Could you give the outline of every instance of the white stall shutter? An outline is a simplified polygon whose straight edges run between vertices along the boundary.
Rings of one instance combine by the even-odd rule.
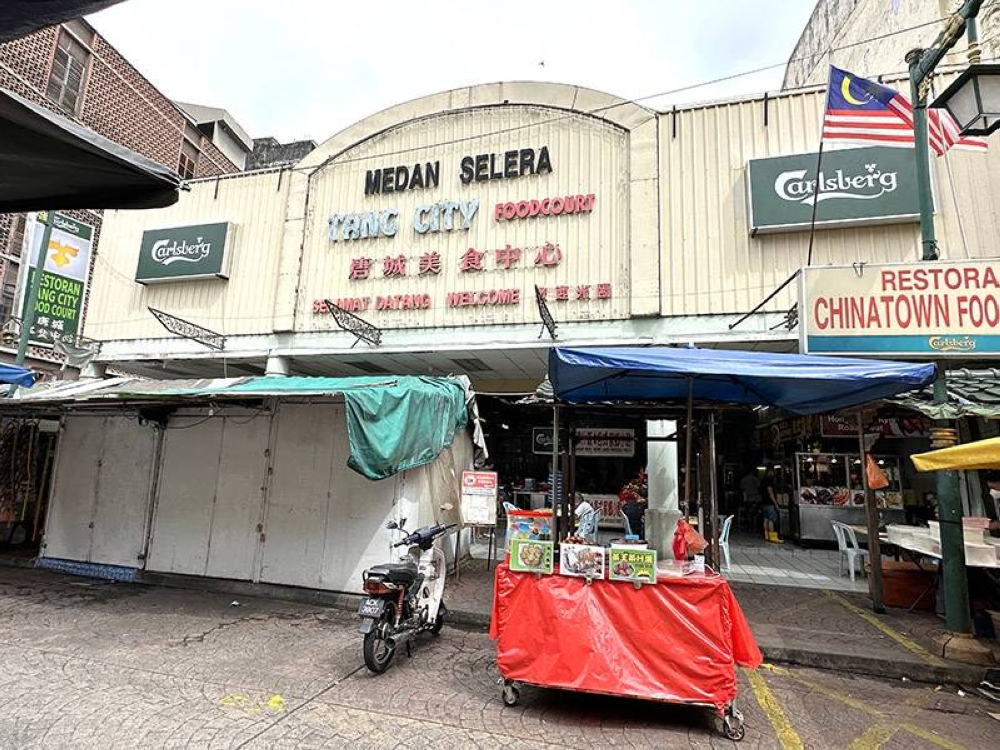
[[[329,497],[335,482],[340,478],[334,466],[343,466],[345,456],[337,455],[335,437],[344,432],[342,407],[334,404],[282,404],[279,410],[273,469],[267,503],[261,575],[260,581],[318,588],[323,584],[321,575],[328,522]]]
[[[267,463],[266,454],[271,417],[265,413],[249,412],[241,415],[224,417],[186,416],[172,419],[166,434],[148,566],[149,571],[249,580],[253,578],[259,537],[257,528],[262,516],[262,490]]]
[[[147,568],[152,571],[204,576],[207,562],[212,513],[219,473],[223,420],[187,416],[171,418],[164,437],[163,456]]]
[[[140,425],[135,417],[108,417],[69,415],[60,434],[53,488],[45,534],[45,556],[85,562],[136,567],[143,545],[155,446],[155,428]]]
[[[103,438],[102,458],[97,487],[90,562],[135,567],[140,565],[139,557],[143,547],[155,447],[155,432],[153,427],[139,424],[137,418],[120,418],[112,417],[107,420]]]
[[[249,580],[253,578],[256,553],[259,542],[258,526],[262,518],[262,488],[266,471],[270,415],[263,414],[254,418],[234,417],[225,418],[219,468],[219,478],[215,498],[206,571],[207,576]]]
[[[106,417],[68,416],[60,433],[51,494],[44,536],[44,556],[63,559],[88,562],[90,558],[92,531],[90,525],[93,519],[96,490]]]
[[[349,448],[343,404],[314,404],[310,405],[282,405],[279,410],[272,480],[268,495],[261,581],[341,591],[360,591],[362,568],[390,560],[389,534],[384,527],[403,477],[398,476],[375,482],[368,480],[347,467]]]

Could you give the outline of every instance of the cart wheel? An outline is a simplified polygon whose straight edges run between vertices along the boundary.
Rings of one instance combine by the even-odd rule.
[[[520,696],[520,691],[512,682],[504,685],[502,692],[502,699],[504,704],[509,707],[517,706]]]
[[[745,736],[745,727],[742,715],[738,710],[733,709],[732,713],[727,713],[723,718],[723,733],[726,738],[735,742],[743,740]]]

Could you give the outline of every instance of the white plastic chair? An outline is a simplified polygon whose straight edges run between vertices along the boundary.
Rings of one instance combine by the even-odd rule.
[[[596,543],[597,539],[599,516],[599,510],[593,509],[580,517],[578,524],[578,533],[592,543]]]
[[[855,582],[855,560],[861,560],[860,571],[864,576],[864,560],[868,553],[859,546],[854,530],[841,522],[831,521],[837,540],[839,551],[839,572],[843,577],[843,564],[846,557],[848,564],[851,582]]]
[[[724,519],[721,525],[719,537],[719,546],[725,561],[725,571],[731,570],[729,538],[734,516],[730,515]]]
[[[633,533],[631,527],[630,522],[627,516],[623,510],[621,510],[620,515],[622,519],[624,530],[625,536],[631,536]]]

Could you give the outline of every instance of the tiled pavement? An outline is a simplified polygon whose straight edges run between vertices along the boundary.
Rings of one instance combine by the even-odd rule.
[[[734,747],[715,732],[709,711],[638,701],[525,688],[520,706],[506,709],[499,698],[494,646],[483,633],[445,629],[440,639],[422,639],[383,676],[371,676],[362,666],[356,620],[348,614],[319,607],[241,597],[237,608],[231,595],[80,580],[44,571],[0,569],[0,748],[100,749],[115,748],[287,748],[291,750],[329,748],[544,748],[548,747],[709,748]],[[996,707],[970,695],[926,685],[892,683],[810,670],[773,668],[739,676],[740,704],[748,722],[744,747],[775,748],[983,748],[995,745],[997,721],[989,715]],[[768,600],[771,612],[788,612],[782,596],[798,590],[786,588]],[[752,587],[765,594],[774,588]]]
[[[868,592],[868,583],[863,574],[857,570],[854,583],[850,579],[845,562],[842,576],[838,566],[839,554],[837,550],[799,548],[791,543],[771,544],[755,537],[742,537],[734,535],[730,542],[731,568],[722,572],[730,581],[768,585],[802,587],[824,590],[864,593]]]

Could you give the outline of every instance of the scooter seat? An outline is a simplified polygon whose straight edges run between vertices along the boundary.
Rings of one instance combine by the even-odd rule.
[[[413,582],[417,575],[417,568],[414,564],[403,563],[401,564],[382,564],[369,568],[368,573],[369,577],[376,577],[394,583],[409,584]]]

